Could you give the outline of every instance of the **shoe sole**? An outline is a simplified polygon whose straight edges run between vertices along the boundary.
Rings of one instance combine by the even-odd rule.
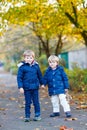
[[[41,119],[42,118],[38,119],[33,119],[33,121],[40,121]]]
[[[24,122],[30,122],[30,120],[24,120]]]
[[[30,119],[24,119],[24,122],[30,122]]]

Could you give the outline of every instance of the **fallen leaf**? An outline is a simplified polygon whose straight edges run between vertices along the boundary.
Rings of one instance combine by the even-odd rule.
[[[65,126],[60,126],[60,130],[64,130],[68,128]]]
[[[41,130],[39,128],[35,128],[35,130]]]
[[[19,105],[20,108],[25,108],[25,106],[23,105]]]
[[[75,108],[78,109],[87,109],[87,105],[79,105]]]
[[[22,116],[20,117],[19,118],[19,119],[23,119],[25,117]]]
[[[60,130],[75,130],[72,128],[68,128],[65,126],[60,126]]]
[[[5,111],[7,109],[3,108],[0,108],[1,111]]]
[[[12,97],[11,97],[8,99],[13,101],[17,99],[13,97]]]
[[[48,104],[48,102],[45,102],[45,104]]]
[[[65,121],[70,121],[77,120],[77,118],[65,118]]]

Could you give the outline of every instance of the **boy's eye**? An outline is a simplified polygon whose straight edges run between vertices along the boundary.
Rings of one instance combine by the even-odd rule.
[[[55,63],[55,61],[51,61],[53,62],[48,62],[51,63]]]
[[[29,56],[26,57],[29,58]]]
[[[50,64],[53,64],[53,62],[50,62]]]

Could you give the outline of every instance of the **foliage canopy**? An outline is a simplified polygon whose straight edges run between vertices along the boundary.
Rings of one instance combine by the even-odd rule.
[[[63,45],[63,42],[62,37],[65,35],[72,35],[79,39],[83,38],[84,42],[84,43],[87,47],[87,9],[83,0],[58,0],[53,4],[49,3],[49,1],[47,0],[21,0],[23,1],[17,0],[6,0],[11,3],[10,4],[8,11],[4,13],[0,13],[1,18],[2,16],[2,21],[4,21],[6,19],[8,22],[8,24],[14,24],[27,25],[28,28],[34,31],[35,35],[37,36],[41,43],[41,46],[45,51],[47,55],[47,57],[50,55],[51,51],[49,46],[50,44],[50,39],[54,38],[58,39],[56,41],[55,55],[56,54],[60,53]],[[5,4],[4,2],[3,4]]]

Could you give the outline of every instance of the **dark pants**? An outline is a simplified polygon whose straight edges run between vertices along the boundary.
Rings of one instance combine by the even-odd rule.
[[[25,90],[24,94],[25,96],[25,116],[26,118],[30,118],[30,112],[31,106],[31,102],[33,102],[34,107],[35,117],[41,116],[40,115],[40,110],[39,97],[38,89],[34,89],[36,90]]]

